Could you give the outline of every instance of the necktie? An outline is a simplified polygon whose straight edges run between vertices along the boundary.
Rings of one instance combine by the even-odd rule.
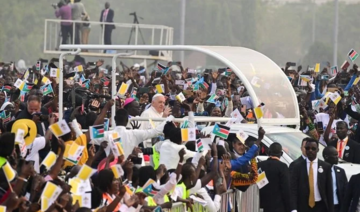
[[[343,159],[342,158],[343,146],[344,142],[345,141],[341,140],[339,145],[338,154],[339,158]]]
[[[313,168],[312,167],[313,163],[311,160],[309,168],[309,186],[310,190],[309,199],[309,205],[312,209],[315,205],[315,201],[314,184]]]

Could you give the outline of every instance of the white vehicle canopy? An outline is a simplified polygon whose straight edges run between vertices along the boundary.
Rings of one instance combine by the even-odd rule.
[[[186,51],[195,51],[200,52],[215,58],[230,68],[240,79],[246,88],[251,99],[251,103],[254,108],[261,103],[265,103],[264,113],[264,117],[258,120],[258,125],[300,125],[300,115],[296,95],[287,76],[283,72],[278,65],[266,56],[256,51],[247,48],[239,47],[217,46],[186,46],[170,45],[166,46],[162,45],[113,45],[109,46],[105,45],[61,45],[60,49],[77,49],[77,52],[72,52],[62,53],[59,58],[60,64],[60,80],[59,93],[63,93],[62,57],[67,54],[78,54],[80,49],[95,50],[109,49],[120,50],[155,50]],[[116,59],[121,53],[113,57],[112,84],[112,93],[116,93],[115,77]],[[63,113],[63,101],[59,98],[59,115],[61,120]],[[112,113],[112,126],[114,126],[115,105],[113,106]],[[271,116],[266,114],[277,114]]]

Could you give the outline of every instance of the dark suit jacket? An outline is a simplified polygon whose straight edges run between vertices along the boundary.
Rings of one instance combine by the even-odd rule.
[[[358,175],[354,175],[351,177],[345,193],[345,196],[341,210],[341,212],[356,212],[359,201],[360,195],[360,174],[356,174]]]
[[[345,110],[346,114],[347,114],[353,118],[359,121],[360,121],[360,114],[356,112],[351,109],[351,105],[349,105]],[[359,126],[356,130],[355,134],[354,139],[356,142],[360,143],[360,128]]]
[[[341,167],[334,166],[335,175],[336,179],[337,190],[336,191],[339,202],[339,206],[342,207],[343,201],[345,196],[345,192],[348,182],[344,169],[340,168]]]
[[[103,20],[103,15],[105,11],[105,10],[106,9],[102,10],[100,17],[100,22],[103,22],[104,21],[104,22],[113,23],[114,11],[111,9],[109,9],[107,16],[105,21]],[[107,28],[111,29],[115,29],[115,26],[113,25],[105,25],[106,30]]]
[[[290,164],[289,169],[290,174],[291,176],[294,166],[294,164],[301,162],[305,160],[302,155],[300,157],[295,160]]]
[[[307,160],[302,160],[304,161],[294,164],[292,173],[290,177],[291,185],[291,191],[292,205],[293,203],[295,208],[299,212],[307,212],[309,207],[308,205],[309,195],[310,190],[309,189],[309,185],[307,165]],[[331,165],[323,161],[318,160],[318,169],[321,167],[323,171],[320,173],[318,170],[317,176],[317,181],[318,187],[320,194],[322,200],[325,205],[328,212],[333,212],[334,207],[333,202],[332,176],[331,173]]]
[[[290,187],[289,170],[286,164],[278,160],[269,158],[268,160],[264,161],[258,163],[258,168],[265,172],[267,178],[269,183],[260,190],[260,207],[264,209],[264,212],[286,212],[290,211],[295,208],[291,207],[291,202],[289,198],[290,194]]]
[[[347,162],[360,164],[360,145],[353,140],[349,138],[346,146],[344,152],[343,156],[343,160],[347,161]],[[333,140],[329,142],[329,146],[333,146],[333,147],[337,148],[337,140]]]

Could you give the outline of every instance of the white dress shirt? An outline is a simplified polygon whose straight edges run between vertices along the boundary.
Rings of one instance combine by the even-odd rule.
[[[337,186],[336,175],[334,167],[334,165],[331,169],[332,175],[333,189],[334,205],[338,205],[339,203],[339,201],[337,195]]]
[[[315,202],[317,202],[321,201],[321,198],[318,186],[318,180],[317,182],[318,176],[318,158],[316,158],[313,162],[312,166],[313,170],[314,184]],[[310,162],[308,158],[306,159],[307,163],[307,168],[308,174],[309,176],[309,172]]]

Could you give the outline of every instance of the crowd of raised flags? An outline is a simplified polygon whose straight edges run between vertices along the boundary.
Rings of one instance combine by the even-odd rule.
[[[23,203],[30,211],[66,211],[81,208],[86,208],[96,211],[125,211],[161,211],[161,208],[171,208],[171,203],[180,202],[190,206],[196,203],[211,211],[220,211],[219,197],[225,190],[218,188],[222,186],[228,189],[243,183],[257,183],[261,189],[264,177],[255,173],[253,179],[238,177],[243,174],[224,165],[229,159],[230,153],[237,153],[230,147],[235,139],[248,146],[248,135],[241,129],[230,139],[231,124],[252,123],[261,118],[270,118],[265,102],[257,106],[244,107],[249,98],[245,88],[239,83],[236,75],[228,67],[206,73],[191,69],[184,69],[181,63],[170,63],[166,66],[157,62],[151,77],[147,77],[145,68],[138,65],[123,70],[117,80],[117,93],[112,95],[109,91],[111,84],[109,72],[101,68],[102,62],[93,67],[83,64],[64,65],[64,83],[69,87],[82,87],[94,93],[116,96],[115,103],[102,98],[95,98],[87,105],[81,104],[81,115],[92,114],[99,118],[104,110],[108,110],[105,104],[116,104],[117,110],[124,110],[126,102],[139,102],[142,112],[151,107],[151,97],[156,94],[163,94],[166,98],[166,105],[172,103],[173,112],[176,104],[180,112],[176,117],[189,117],[182,123],[175,123],[168,132],[164,126],[164,136],[156,137],[157,142],[172,142],[173,148],[182,151],[165,153],[180,158],[177,170],[170,170],[153,161],[159,159],[155,155],[162,151],[151,150],[153,153],[151,161],[137,146],[130,155],[125,155],[123,142],[135,142],[121,139],[123,135],[114,130],[115,126],[110,126],[108,111],[104,111],[105,116],[95,125],[95,120],[86,119],[85,123],[80,124],[82,128],[87,128],[86,134],[79,132],[78,120],[55,120],[58,106],[45,108],[51,116],[37,123],[29,119],[17,119],[17,113],[28,108],[27,98],[39,91],[44,105],[58,98],[59,69],[52,60],[48,65],[40,59],[35,66],[20,74],[13,63],[0,65],[2,71],[1,92],[6,97],[1,106],[8,102],[15,107],[10,109],[3,108],[0,112],[2,134],[0,138],[0,147],[4,141],[1,137],[9,133],[13,134],[13,146],[7,146],[10,152],[0,151],[0,189],[0,211],[16,211]],[[330,103],[337,105],[342,101],[350,99],[355,110],[359,113],[357,85],[360,80],[356,64],[352,70],[352,76],[348,76],[348,86],[330,91],[328,81],[334,84],[340,74],[338,67],[317,63],[312,70],[297,72],[288,65],[283,70],[297,91],[300,106],[317,113],[326,113],[326,109]],[[210,123],[213,127],[210,137],[199,133],[200,128],[192,122],[190,114],[198,116],[212,116],[215,108],[219,108],[221,116],[232,118],[226,123]],[[311,120],[300,127],[313,138],[320,139],[321,130],[310,126],[319,120]],[[33,151],[45,150],[46,154],[40,155],[36,152],[41,171],[34,171],[33,159],[26,159]],[[42,137],[50,144],[35,150],[34,146],[38,137]],[[185,187],[185,192],[180,191],[189,181],[191,169],[198,170],[195,181]],[[359,54],[353,48],[348,54],[349,61],[354,64]],[[256,89],[261,86],[261,76],[254,76],[250,82]],[[41,136],[37,132],[44,122],[48,122],[50,133],[45,132]],[[341,67],[341,73],[346,73],[350,63],[346,60]],[[24,188],[34,183],[37,178],[41,178],[38,188]],[[206,187],[209,192],[207,197],[195,194]],[[315,97],[301,100],[304,92]],[[247,162],[252,168],[256,167],[256,159]],[[223,80],[227,82],[226,86],[218,86],[217,83]],[[154,130],[157,126],[149,117],[149,122]],[[219,157],[223,157],[218,168],[215,162]],[[205,176],[214,172],[219,173],[209,179]],[[204,185],[196,183],[199,179],[208,181]],[[186,158],[183,149],[194,156]],[[145,177],[143,172],[147,167],[151,167]],[[144,94],[149,95],[147,101],[142,100]],[[24,183],[20,190],[17,186],[20,181]],[[160,79],[157,83],[152,83],[156,76]],[[141,162],[134,165],[136,158],[140,158]],[[234,101],[236,95],[241,97],[240,101]],[[282,118],[281,111],[276,111],[277,116]],[[227,176],[217,183],[219,176]],[[76,108],[65,108],[73,113]],[[33,189],[37,189],[37,195],[32,193]],[[350,96],[350,89],[356,90]],[[325,130],[328,123],[322,123]],[[1,184],[1,180],[6,180],[6,184]],[[142,185],[134,180],[143,181]],[[102,188],[106,184],[111,188]],[[146,87],[146,92],[140,90]],[[230,159],[237,160],[237,156]],[[114,181],[117,187],[113,188]],[[90,106],[96,110],[91,111]],[[116,193],[111,193],[112,188]]]

